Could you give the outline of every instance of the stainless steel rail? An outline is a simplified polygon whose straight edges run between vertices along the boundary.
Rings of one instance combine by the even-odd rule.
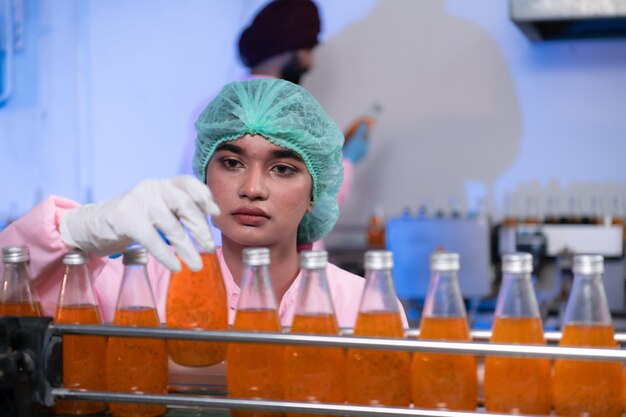
[[[452,342],[405,339],[397,339],[343,336],[326,336],[320,335],[230,331],[207,331],[102,325],[82,325],[52,324],[51,328],[52,334],[91,335],[177,339],[255,343],[267,343],[291,345],[310,345],[317,346],[393,350],[415,352],[429,352],[458,354],[508,356],[532,358],[569,359],[600,361],[615,361],[626,362],[626,349],[582,348],[530,345],[498,344],[471,342]]]
[[[85,400],[115,402],[124,402],[158,404],[164,404],[175,406],[232,409],[253,410],[279,412],[301,412],[315,414],[327,414],[360,416],[364,417],[385,416],[459,417],[474,417],[479,416],[500,417],[510,417],[510,415],[504,414],[473,412],[461,412],[395,407],[381,407],[323,403],[315,403],[227,398],[170,394],[166,395],[113,393],[93,391],[79,391],[60,388],[53,388],[52,393],[55,399],[72,400]]]

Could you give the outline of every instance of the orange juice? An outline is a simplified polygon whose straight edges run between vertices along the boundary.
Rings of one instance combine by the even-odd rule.
[[[490,412],[546,415],[551,413],[551,364],[549,359],[531,359],[507,357],[489,356],[485,358],[485,370],[484,393],[486,410]],[[533,344],[541,345],[545,344],[542,326],[540,318],[532,318],[496,317],[490,342],[497,343]]]
[[[42,316],[42,310],[41,306],[39,302],[34,302],[32,303],[0,303],[0,316],[33,316],[38,317]]]
[[[109,337],[107,344],[105,377],[107,390],[115,392],[129,392],[159,394],[165,394],[167,389],[168,368],[166,342],[162,339],[135,338],[121,337]],[[139,307],[131,309],[120,309],[116,311],[113,324],[123,326],[133,326],[156,327],[160,325],[156,310],[152,308]],[[165,405],[157,405],[122,403],[110,403],[109,407],[111,415],[125,417],[147,417],[160,415],[166,412]]]
[[[575,416],[584,415],[592,417],[609,416],[622,416],[622,404],[621,395],[622,391],[621,364],[617,362],[555,360],[554,387],[554,403],[556,415],[565,416]],[[564,328],[560,345],[565,346],[617,348],[612,327],[608,325],[597,325],[567,324]]]
[[[456,355],[415,353],[412,360],[411,375],[412,396],[415,407],[420,408],[434,408],[450,410],[475,410],[477,403],[477,373],[475,357],[470,355]],[[467,320],[463,317],[426,317],[421,321],[420,340],[437,340],[470,341]]]
[[[283,385],[284,347],[279,345],[242,343],[229,343],[227,350],[227,383],[229,396],[239,398],[268,399],[283,399]],[[237,311],[233,328],[235,330],[249,331],[254,330],[259,331],[280,332],[281,328],[276,309],[246,309]],[[260,412],[252,410],[248,411],[232,410],[230,414],[234,417],[281,416],[281,413]]]
[[[65,335],[63,339],[63,387],[70,389],[83,389],[101,391],[106,390],[104,381],[106,338],[102,336],[73,336]],[[80,324],[102,324],[97,306],[93,305],[70,305],[56,308],[55,322],[59,323]],[[56,400],[54,410],[56,414],[90,414],[106,410],[106,403],[102,402],[76,401],[70,401]]]
[[[184,263],[181,272],[172,274],[170,280],[166,305],[166,327],[189,329],[226,330],[228,326],[228,313],[226,293],[218,259],[214,253],[201,254],[203,262],[203,269],[198,272],[191,272]],[[174,362],[187,366],[208,366],[225,360],[227,343],[223,342],[201,342],[169,339],[167,343],[170,356]]]
[[[285,392],[286,400],[296,401],[344,403],[344,387],[345,357],[344,350],[340,348],[296,346],[286,346],[285,379]],[[338,328],[334,316],[330,314],[321,314],[317,315],[295,315],[291,329],[291,333],[304,333],[338,335]],[[305,414],[289,414],[289,416],[305,416]]]
[[[385,350],[357,349],[349,349],[346,366],[346,397],[348,402],[355,404],[396,406],[408,406],[410,402],[410,379],[409,375],[410,361],[410,353]],[[404,334],[402,322],[398,312],[361,312],[358,316],[354,331],[354,336],[369,336],[391,338],[402,338]]]

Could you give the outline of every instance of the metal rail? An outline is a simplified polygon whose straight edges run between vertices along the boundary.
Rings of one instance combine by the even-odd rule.
[[[102,325],[83,325],[53,324],[50,326],[52,334],[118,336],[127,337],[182,339],[202,341],[218,341],[252,343],[267,343],[289,345],[306,345],[332,347],[375,349],[416,352],[427,352],[478,355],[508,356],[530,358],[569,359],[600,361],[613,361],[626,362],[626,349],[582,348],[534,345],[500,344],[473,342],[455,342],[344,336],[332,336],[301,334],[257,332],[184,330],[180,329]]]
[[[72,400],[84,400],[114,402],[124,402],[154,404],[165,404],[173,406],[251,410],[278,412],[291,412],[334,415],[346,415],[366,417],[383,416],[394,417],[410,416],[433,417],[469,417],[486,416],[487,414],[479,412],[461,412],[395,407],[379,407],[341,404],[295,402],[272,400],[256,400],[233,398],[223,398],[207,396],[198,396],[169,394],[165,395],[147,394],[114,393],[94,391],[79,391],[60,388],[53,388],[52,393],[55,399]],[[489,413],[488,417],[510,417],[510,415]]]

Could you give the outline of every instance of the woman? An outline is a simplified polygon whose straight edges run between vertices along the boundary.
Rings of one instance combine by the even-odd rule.
[[[172,251],[159,237],[157,229],[164,233],[180,257],[191,269],[199,270],[201,262],[192,242],[181,226],[182,221],[203,250],[211,250],[213,245],[206,220],[206,214],[212,214],[216,225],[222,232],[222,247],[217,250],[229,300],[229,319],[232,324],[238,300],[240,279],[243,270],[241,252],[244,247],[269,247],[271,252],[270,274],[277,298],[280,302],[279,313],[283,325],[291,324],[300,277],[298,246],[306,246],[320,239],[332,229],[338,217],[336,196],[342,180],[341,148],[344,136],[318,102],[304,89],[287,81],[271,79],[254,79],[228,84],[201,114],[196,124],[197,136],[193,166],[195,174],[202,183],[190,177],[182,177],[161,181],[145,181],[121,197],[103,203],[79,207],[76,203],[59,197],[50,197],[7,228],[0,236],[0,246],[27,245],[31,252],[30,272],[46,314],[53,314],[63,271],[62,256],[75,246],[91,253],[90,268],[105,322],[112,319],[123,270],[121,260],[102,257],[121,250],[134,240],[143,244],[154,257],[148,262],[148,271],[161,320],[165,321],[165,303],[170,272],[181,268]],[[327,273],[339,327],[354,327],[364,282],[362,278],[329,264]]]

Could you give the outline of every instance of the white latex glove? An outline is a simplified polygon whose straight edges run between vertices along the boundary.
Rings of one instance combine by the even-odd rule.
[[[60,234],[66,245],[104,256],[123,251],[130,243],[136,241],[141,244],[169,269],[175,272],[180,271],[181,267],[180,263],[158,233],[157,228],[163,232],[180,257],[192,271],[199,271],[202,267],[201,258],[181,223],[189,230],[203,251],[213,251],[214,245],[207,219],[207,214],[214,215],[219,214],[219,209],[215,203],[207,186],[192,176],[180,176],[170,179],[144,181],[122,196],[102,203],[86,205],[72,209],[64,215],[60,223]]]

